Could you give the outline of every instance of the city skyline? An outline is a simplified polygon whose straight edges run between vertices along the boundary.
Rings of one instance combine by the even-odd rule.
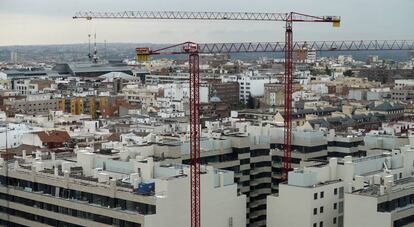
[[[225,0],[155,0],[149,1],[125,0],[0,0],[0,25],[4,32],[0,37],[0,226],[131,227],[395,227],[414,226],[414,33],[410,18],[414,0],[387,1],[383,0]]]
[[[97,33],[97,42],[126,43],[135,42],[176,43],[190,40],[197,42],[231,42],[254,41],[280,41],[284,40],[283,23],[237,22],[177,21],[115,20],[73,20],[72,17],[76,11],[113,11],[136,10],[187,10],[210,11],[283,12],[295,11],[316,15],[337,15],[342,17],[342,25],[340,29],[333,28],[329,25],[313,24],[295,24],[294,40],[338,40],[361,39],[409,39],[414,36],[414,31],[409,29],[410,21],[406,19],[410,16],[410,11],[414,6],[414,2],[407,0],[402,0],[397,2],[377,1],[370,0],[362,2],[358,2],[354,0],[344,2],[336,1],[321,0],[310,2],[304,0],[284,1],[277,2],[265,0],[252,7],[250,1],[229,1],[222,3],[216,0],[208,1],[200,1],[196,4],[191,4],[191,1],[183,0],[173,2],[159,0],[143,3],[128,0],[115,3],[109,0],[101,1],[94,0],[86,2],[78,0],[70,2],[45,0],[33,2],[26,0],[11,1],[3,0],[0,4],[0,26],[9,32],[0,37],[0,46],[84,43],[88,42],[88,34]]]

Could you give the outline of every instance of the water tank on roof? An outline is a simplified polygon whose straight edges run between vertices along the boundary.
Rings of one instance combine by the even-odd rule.
[[[149,195],[153,193],[154,193],[155,189],[155,182],[140,182],[138,186],[137,193],[141,195]]]
[[[392,169],[396,169],[404,167],[403,166],[403,160],[401,155],[399,154],[397,155],[393,155],[391,159],[391,161]]]

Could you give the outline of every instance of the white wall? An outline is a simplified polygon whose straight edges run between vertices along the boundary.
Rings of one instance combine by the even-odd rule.
[[[390,213],[385,213],[377,212],[377,197],[362,196],[353,194],[345,194],[345,212],[344,227],[388,227],[392,226],[391,217]]]
[[[248,72],[250,73],[243,74],[237,77],[236,77],[240,87],[240,99],[244,99],[244,100],[246,104],[250,94],[253,97],[259,97],[264,95],[264,85],[267,83],[274,83],[278,81],[268,76],[265,76],[255,75],[259,73],[255,72]],[[234,82],[234,77],[230,77],[225,80],[222,80],[229,82],[233,80]]]
[[[190,92],[189,85],[188,83],[182,83],[178,84],[163,84],[157,85],[160,87],[164,89],[164,97],[169,98],[172,100],[180,100],[180,101],[189,99]],[[203,103],[207,103],[209,100],[209,90],[208,86],[202,85],[200,87],[200,102]]]
[[[267,227],[312,227],[315,222],[318,227],[322,220],[324,227],[333,227],[338,225],[333,223],[333,218],[336,217],[338,222],[339,216],[344,215],[338,213],[340,200],[339,197],[339,188],[343,186],[342,182],[341,182],[313,187],[301,187],[282,184],[279,185],[279,193],[278,197],[271,195],[267,197]],[[338,194],[334,195],[334,188],[338,188]],[[337,202],[337,209],[333,209],[333,204]],[[318,196],[316,200],[314,198],[314,193],[317,193]],[[315,207],[317,210],[317,214],[312,213]],[[320,207],[323,207],[323,213],[320,213]],[[324,198],[320,197],[322,191],[324,194]]]
[[[97,128],[99,128],[99,122],[97,121],[84,121],[83,123],[84,131],[87,132],[96,132]]]
[[[2,72],[0,72],[0,80],[7,80],[7,74],[6,74]]]
[[[214,179],[212,174],[202,174],[201,179],[201,226],[210,227],[229,227],[229,219],[233,218],[233,227],[246,227],[246,199],[245,195],[237,196],[237,185],[235,184],[214,188]],[[145,227],[161,227],[165,226],[172,227],[181,227],[190,226],[190,184],[189,177],[183,177],[169,180],[167,185],[168,191],[164,197],[157,197],[156,204],[156,215],[149,215],[145,216]]]
[[[310,191],[307,191],[300,187],[289,187],[285,185],[279,184],[279,196],[277,197],[272,195],[267,197],[267,227],[281,227],[279,226],[288,227],[307,227],[311,226],[311,214],[312,210],[311,205],[311,196]],[[300,207],[297,202],[291,202],[293,201],[300,201]],[[292,196],[296,196],[293,198]]]
[[[37,134],[27,133],[23,135],[22,140],[22,144],[25,144],[34,146],[43,147],[43,143],[42,142]]]
[[[30,133],[28,132],[34,131],[26,126],[27,125],[21,124],[8,124],[7,141],[7,147],[10,148],[14,148],[18,147],[23,144],[23,140],[25,133]],[[2,127],[1,129],[0,127],[0,149],[4,149],[6,146],[6,127]]]

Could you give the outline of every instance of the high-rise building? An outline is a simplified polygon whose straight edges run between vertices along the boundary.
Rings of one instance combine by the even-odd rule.
[[[13,164],[0,159],[0,224],[7,226],[101,226],[146,227],[175,226],[190,226],[190,193],[189,166],[161,164],[150,157],[137,156],[130,160],[119,160],[119,154],[112,154],[104,151],[93,154],[91,149],[78,149],[75,156],[68,154],[43,153],[37,150],[35,158],[24,153]],[[246,226],[245,213],[246,196],[237,194],[237,185],[234,181],[233,172],[203,166],[201,176],[201,226],[215,226],[219,227],[238,226]]]
[[[16,64],[18,61],[18,55],[16,51],[11,51],[10,54],[10,59],[11,63],[12,63]]]
[[[414,226],[414,176],[409,177],[398,180],[394,180],[394,178],[391,174],[389,178],[385,178],[385,183],[377,182],[361,190],[345,195],[345,227],[352,227],[375,226],[378,227],[393,227]]]
[[[275,83],[277,82],[276,78],[272,78],[271,76],[267,75],[261,75],[256,71],[251,71],[243,74],[226,77],[224,77],[221,81],[226,83],[231,82],[238,82],[239,84],[240,90],[239,88],[240,101],[246,104],[247,104],[250,97],[262,97],[264,94],[264,88],[265,84],[270,83]]]
[[[267,196],[267,226],[306,227],[310,226],[315,227],[343,227],[385,226],[383,227],[402,226],[413,223],[414,219],[414,189],[414,165],[414,149],[408,146],[390,152],[359,158],[353,158],[347,155],[344,159],[331,158],[328,163],[318,162],[307,162],[301,164],[308,165],[290,172],[288,182],[279,185],[279,194]]]
[[[414,80],[410,80],[406,79],[407,80],[395,80],[394,84],[394,88],[391,93],[391,98],[394,100],[399,100],[404,101],[413,100],[414,98]]]

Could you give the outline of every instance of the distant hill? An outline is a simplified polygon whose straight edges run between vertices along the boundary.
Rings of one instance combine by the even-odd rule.
[[[17,46],[0,46],[0,61],[10,61],[10,54],[12,51],[17,52],[18,57],[18,61],[58,62],[86,61],[89,52],[89,48],[88,44],[85,43],[81,44],[53,45],[39,45]],[[130,43],[107,43],[106,45],[103,43],[97,43],[98,55],[101,59],[131,59],[135,57],[135,47],[149,47],[153,49],[168,46],[169,44]],[[398,61],[408,60],[409,56],[408,51],[364,51],[344,52],[334,51],[332,52],[325,52],[317,53],[318,57],[325,56],[352,55],[357,60],[366,60],[369,55],[378,55],[382,58]],[[283,53],[262,53],[248,54],[242,53],[240,54],[233,54],[230,56],[234,59],[249,60],[258,59],[262,57],[273,58],[283,58]],[[175,58],[185,58],[184,56],[180,57],[173,57]],[[93,51],[93,45],[91,45],[91,51]]]

